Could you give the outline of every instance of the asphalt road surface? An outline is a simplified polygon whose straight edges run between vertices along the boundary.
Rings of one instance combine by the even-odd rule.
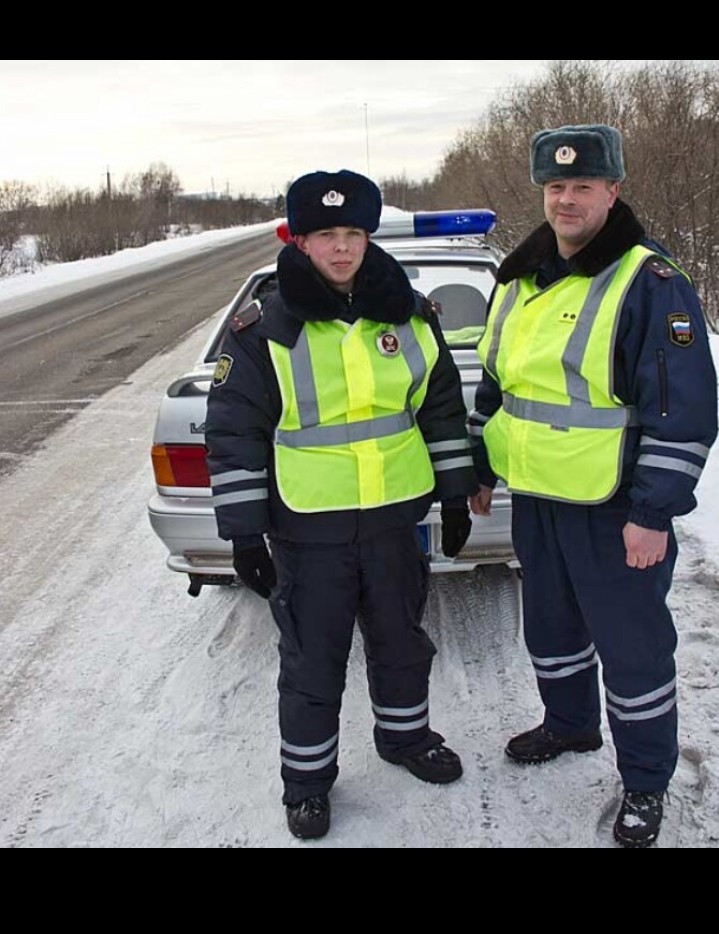
[[[132,272],[112,283],[88,287],[87,283],[78,282],[78,291],[59,299],[38,299],[38,305],[0,318],[0,476],[8,475],[20,461],[39,447],[55,430],[103,393],[125,381],[131,373],[159,353],[169,349],[228,302],[252,270],[274,259],[281,246],[273,232],[264,231],[233,243],[207,247],[189,257],[185,256],[150,271]]]

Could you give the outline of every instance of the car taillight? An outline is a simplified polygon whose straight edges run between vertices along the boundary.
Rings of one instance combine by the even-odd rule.
[[[206,450],[204,446],[196,445],[168,445],[154,444],[151,454],[156,485],[166,487],[210,487],[209,473],[206,461]]]

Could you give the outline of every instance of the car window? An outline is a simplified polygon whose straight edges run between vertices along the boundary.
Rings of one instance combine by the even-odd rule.
[[[446,341],[452,347],[475,347],[484,331],[488,301],[495,283],[495,267],[489,263],[460,264],[440,262],[402,263],[413,288],[441,305],[440,321]],[[227,324],[234,313],[257,297],[261,302],[269,293],[278,287],[275,272],[254,277],[236,297],[228,311],[224,326],[216,335],[213,343],[204,360],[209,363],[216,362],[219,355]]]
[[[483,332],[486,321],[487,305],[495,283],[494,266],[474,264],[468,265],[431,263],[427,264],[403,265],[414,288],[441,306],[440,323],[449,346],[475,345]]]

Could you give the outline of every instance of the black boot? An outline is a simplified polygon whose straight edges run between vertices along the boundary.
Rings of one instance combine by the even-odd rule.
[[[663,813],[663,800],[665,792],[641,792],[625,791],[623,801],[614,825],[614,838],[623,848],[648,848],[655,842],[659,834]]]
[[[580,753],[597,750],[602,747],[603,743],[600,732],[569,738],[561,737],[547,730],[542,725],[531,730],[513,737],[506,746],[505,752],[508,757],[518,762],[528,764],[540,764],[554,759],[565,752],[576,752]]]
[[[385,754],[381,756],[385,761],[403,766],[414,775],[423,781],[436,784],[448,784],[460,778],[463,773],[460,757],[454,752],[443,744],[437,744],[429,749],[417,754],[410,756],[393,755]]]
[[[295,804],[286,806],[286,815],[288,828],[293,835],[301,839],[317,839],[326,835],[330,827],[330,803],[327,795],[318,795],[304,800]]]

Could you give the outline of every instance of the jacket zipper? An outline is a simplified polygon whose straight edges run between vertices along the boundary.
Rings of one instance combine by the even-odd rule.
[[[657,355],[659,383],[660,415],[664,417],[668,416],[668,388],[667,373],[665,353],[664,349],[658,349]]]

